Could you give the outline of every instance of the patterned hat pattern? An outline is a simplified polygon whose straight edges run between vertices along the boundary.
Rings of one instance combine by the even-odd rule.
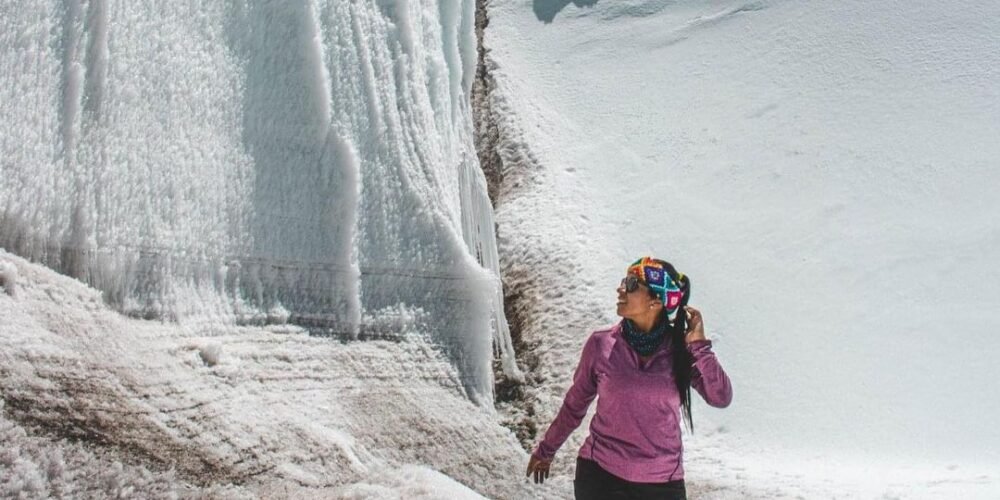
[[[627,273],[637,276],[643,284],[652,290],[661,300],[668,313],[672,313],[680,305],[683,295],[681,288],[663,264],[652,257],[646,256],[635,261],[627,268]],[[676,280],[683,281],[683,274],[678,273]]]

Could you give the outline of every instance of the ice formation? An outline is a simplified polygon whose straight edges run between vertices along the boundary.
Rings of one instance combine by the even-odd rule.
[[[119,310],[133,316],[191,322],[257,324],[289,321],[320,332],[352,338],[372,335],[364,319],[374,311],[401,308],[421,317],[456,364],[471,399],[491,400],[493,343],[509,375],[517,375],[502,309],[492,211],[474,150],[469,97],[475,62],[474,4],[457,0],[356,3],[347,1],[130,3],[66,1],[0,5],[0,152],[0,246],[94,285]]]

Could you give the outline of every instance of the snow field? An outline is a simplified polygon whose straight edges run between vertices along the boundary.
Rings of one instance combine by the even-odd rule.
[[[512,182],[497,206],[502,269],[534,312],[521,332],[541,371],[529,397],[530,423],[543,433],[559,405],[586,334],[612,318],[613,290],[628,262],[645,253],[665,257],[693,279],[693,305],[702,309],[719,358],[734,382],[734,404],[723,411],[695,405],[695,435],[686,437],[687,478],[714,498],[941,498],[995,498],[1000,487],[996,473],[1000,400],[993,361],[1000,353],[989,312],[998,298],[996,203],[988,188],[996,184],[998,99],[996,4],[988,2],[889,4],[763,1],[681,2],[642,1],[581,3],[516,1],[492,3],[486,39],[499,106],[517,118],[501,128],[504,168]],[[586,422],[560,451],[561,474],[568,474]],[[961,336],[973,349],[954,348]]]

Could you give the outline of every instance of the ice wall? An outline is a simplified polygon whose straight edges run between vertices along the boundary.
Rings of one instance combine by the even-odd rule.
[[[147,2],[65,1],[0,3],[0,246],[84,280],[104,291],[108,301],[127,314],[188,322],[262,323],[291,321],[321,332],[355,338],[379,334],[373,325],[385,310],[421,323],[457,363],[471,398],[483,401],[491,396],[491,337],[509,372],[516,373],[500,302],[492,213],[472,143],[469,95],[474,64],[473,4],[456,0],[353,2],[344,0]]]

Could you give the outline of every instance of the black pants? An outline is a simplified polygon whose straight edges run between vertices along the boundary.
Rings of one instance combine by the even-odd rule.
[[[574,485],[575,500],[686,500],[686,491],[683,479],[662,483],[640,483],[627,481],[611,474],[599,466],[596,462],[578,457]]]

